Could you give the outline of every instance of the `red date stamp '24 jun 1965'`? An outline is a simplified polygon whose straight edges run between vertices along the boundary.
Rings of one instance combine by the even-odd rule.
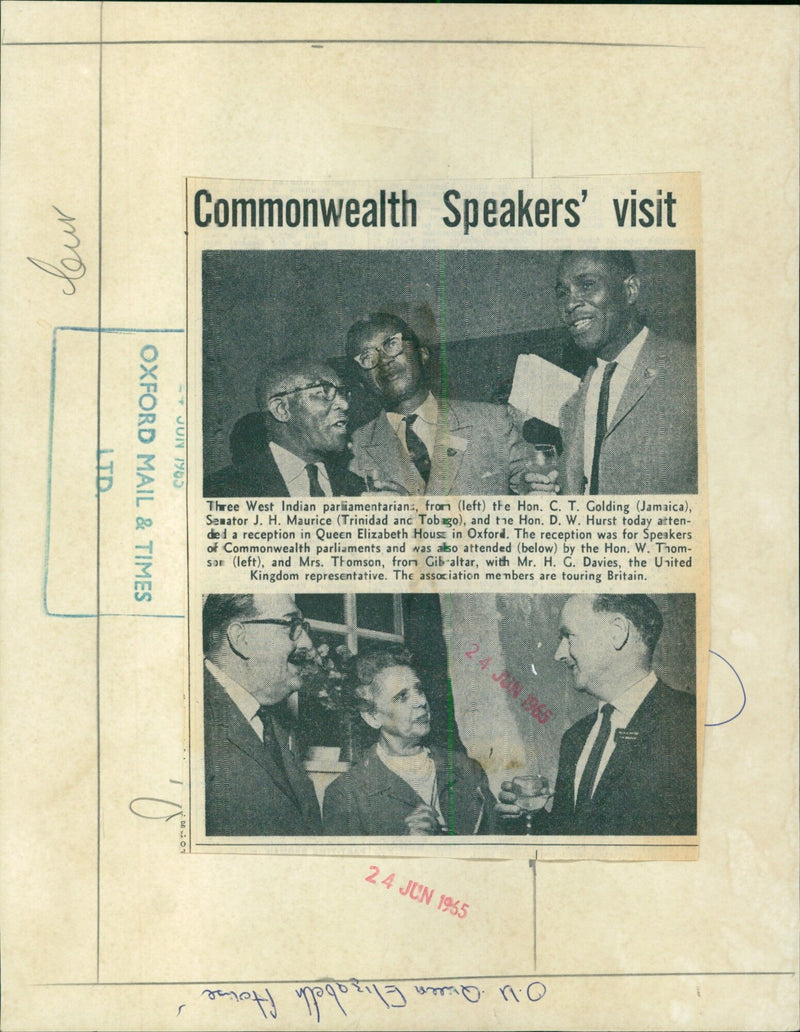
[[[525,699],[521,702],[522,708],[528,712],[542,724],[546,724],[553,715],[552,709],[546,708],[534,695],[529,693]],[[492,679],[496,682],[515,699],[519,698],[525,687],[519,681],[515,680],[509,672],[504,670],[501,674],[492,674]],[[475,659],[481,647],[476,643],[472,643],[469,650],[465,651],[465,656],[476,661],[484,671],[492,662],[493,657],[489,656],[482,659]]]
[[[405,885],[399,882],[398,887],[399,894],[410,900],[419,902],[428,906],[432,904],[435,894],[435,890],[416,881],[409,879]],[[469,908],[469,904],[458,900],[454,900],[450,895],[440,894],[436,909],[462,919],[466,918]],[[395,873],[390,873],[378,883],[380,869],[374,865],[370,865],[370,873],[364,880],[376,885],[381,884],[387,889],[391,889],[395,882]]]

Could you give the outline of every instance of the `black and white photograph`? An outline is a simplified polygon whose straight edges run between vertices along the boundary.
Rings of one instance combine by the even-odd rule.
[[[330,594],[208,594],[203,601],[203,735],[203,763],[204,832],[199,845],[242,839],[260,841],[297,837],[353,840],[372,836],[401,841],[409,835],[421,843],[474,836],[518,837],[524,846],[531,836],[648,838],[694,836],[697,831],[696,599],[692,594]]]
[[[339,4],[0,0],[0,240],[3,293],[3,577],[0,1032],[411,1030],[772,1030],[800,1028],[797,625],[798,6],[783,5]]]
[[[698,438],[695,251],[203,250],[202,255],[203,496],[207,497],[316,497],[388,493],[416,496],[539,494],[587,495],[692,494],[698,492]]]

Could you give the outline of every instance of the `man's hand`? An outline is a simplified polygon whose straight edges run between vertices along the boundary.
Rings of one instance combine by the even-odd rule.
[[[539,493],[560,493],[560,486],[558,482],[558,470],[553,470],[545,475],[528,470],[524,470],[513,477],[511,486],[513,491],[518,494]]]
[[[412,835],[430,835],[439,833],[439,826],[437,813],[432,807],[422,803],[404,819],[407,827],[407,834]]]
[[[495,808],[495,812],[501,817],[505,819],[513,819],[521,817],[523,812],[516,803],[516,796],[513,791],[513,787],[511,782],[506,781],[501,784],[501,789],[498,795],[498,801]]]
[[[367,482],[368,485],[367,490],[362,493],[362,496],[366,496],[385,493],[406,496],[410,495],[408,490],[397,482],[393,481],[385,481],[375,478],[370,478]]]
[[[366,489],[362,492],[362,496],[367,496],[385,493],[408,496],[409,492],[403,485],[395,481],[381,479],[380,471],[376,468],[360,469],[351,466],[351,470],[364,481]]]

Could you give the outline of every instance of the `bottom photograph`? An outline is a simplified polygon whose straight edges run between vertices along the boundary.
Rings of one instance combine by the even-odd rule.
[[[689,594],[209,594],[202,599],[203,660],[194,664],[191,691],[203,732],[192,736],[192,767],[200,793],[204,840],[245,839],[464,836],[695,836],[697,824],[696,598]]]

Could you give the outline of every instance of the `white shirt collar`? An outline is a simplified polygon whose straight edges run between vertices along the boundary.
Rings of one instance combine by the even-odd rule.
[[[433,394],[429,391],[425,399],[412,413],[408,413],[407,415],[417,415],[421,421],[433,427],[437,427],[439,416],[439,405],[437,400]],[[400,434],[401,430],[403,426],[406,415],[394,412],[387,411],[387,416],[396,434]]]
[[[631,372],[638,358],[640,352],[647,338],[649,331],[647,326],[643,326],[637,335],[627,344],[613,361],[616,362],[617,366]],[[598,366],[601,370],[609,363],[601,358],[597,358]]]
[[[310,493],[310,488],[306,461],[273,441],[269,445],[279,471],[291,495],[295,497],[308,497]],[[316,462],[321,489],[328,495],[332,494],[330,483],[326,468],[322,462]]]
[[[244,688],[209,659],[205,659],[205,667],[220,684],[248,722],[253,726],[253,721],[261,704]]]

